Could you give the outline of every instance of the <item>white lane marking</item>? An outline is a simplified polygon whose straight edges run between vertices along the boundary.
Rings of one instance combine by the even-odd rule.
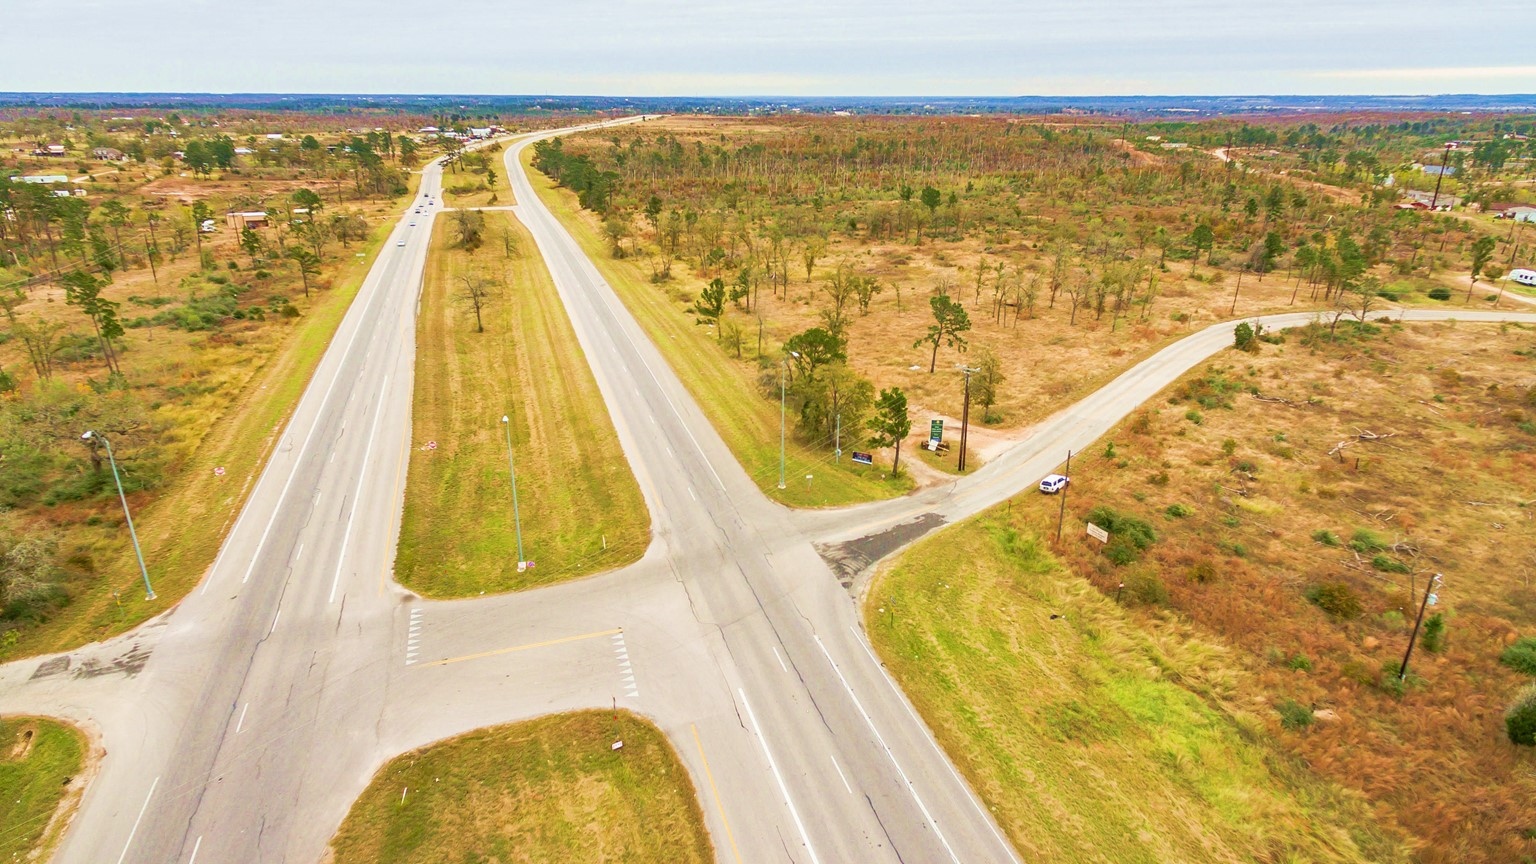
[[[148,805],[158,784],[159,777],[157,776],[154,780],[142,806],[140,812],[133,825],[122,852],[118,860],[118,864],[122,864],[126,857],[137,830],[144,815],[147,810]]]
[[[414,665],[419,649],[416,644],[419,640],[422,610],[418,607],[411,610],[406,649],[406,666]]]
[[[270,628],[268,636],[271,636],[275,629],[280,618],[281,612],[282,610],[280,606],[274,616],[274,618]]]
[[[783,778],[768,746],[767,742],[743,689],[738,688],[738,693],[762,748],[792,816],[801,835],[807,851],[813,864],[820,864],[819,858],[816,854],[803,823],[793,802]]]
[[[371,426],[367,444],[359,470],[359,480],[352,499],[353,504],[341,545],[341,549],[328,602],[334,602],[340,576],[346,559],[348,542],[352,531],[363,485],[368,476],[367,468],[383,407],[387,401],[386,397],[389,379],[387,374],[383,380],[373,422]]]
[[[828,756],[850,796],[854,792],[837,762],[835,756]]]
[[[303,547],[303,543],[300,543],[297,548],[294,559],[294,562],[297,563],[301,559],[302,555]]]
[[[776,646],[771,646],[775,656],[782,670],[787,673],[788,671],[787,667],[782,657],[779,653]]]
[[[341,378],[341,372],[345,361],[363,328],[363,322],[367,315],[367,307],[364,307],[346,347],[341,354],[331,381],[326,390],[311,426],[298,455],[293,464],[288,478],[279,494],[271,516],[266,527],[263,531],[255,549],[251,555],[250,563],[241,580],[242,585],[247,582],[278,515],[282,510],[282,505],[289,490],[316,431],[319,427],[319,419],[324,413],[336,384]],[[210,574],[217,573],[219,565],[228,546],[227,540],[235,534],[249,509],[249,498],[246,506],[242,507],[241,514],[220,549],[213,566],[210,570]],[[376,282],[373,294],[368,301],[371,305],[382,290]],[[202,592],[206,591],[213,581],[211,577],[204,580]],[[363,288],[367,287],[367,277],[365,276]],[[323,365],[325,357],[323,355],[319,365]],[[251,494],[254,498],[255,489]],[[299,400],[302,404],[302,394]],[[373,274],[370,268],[369,275]]]
[[[861,715],[901,777],[925,818],[933,828],[936,835],[948,853],[954,864],[963,864],[960,860],[922,800],[915,787],[904,771],[890,748],[866,711],[839,668],[826,649],[819,636],[814,636],[816,642]]]
[[[925,733],[930,745],[949,769],[956,782],[965,790],[973,807],[991,829],[1001,847],[1007,850],[1011,861],[1021,862],[1012,846],[1004,837],[969,785],[960,776],[948,757],[933,738]],[[853,625],[848,626],[855,640],[865,651],[876,668],[881,669],[881,675],[915,723],[926,731],[927,727],[920,719],[892,680],[884,672],[883,666],[868,644]]]
[[[675,458],[675,454],[671,451],[669,446],[664,445],[664,450],[665,448],[669,457]]]
[[[336,451],[333,449],[327,461],[329,463],[333,462],[336,454]]]
[[[698,501],[691,487],[687,487],[688,495],[689,493],[691,500]]]
[[[236,734],[239,734],[242,730],[245,717],[249,707],[249,702],[247,702],[243,708],[237,725]]]
[[[188,864],[195,864],[195,863],[200,847],[202,837],[200,834],[195,843],[194,848],[188,861]]]
[[[565,250],[568,257],[573,247],[588,271],[592,285],[601,284],[608,292],[592,291],[607,309],[609,316],[630,345],[633,353],[637,357],[690,439],[722,491],[726,491],[723,480],[677,407],[673,402],[646,358],[640,351],[619,313],[613,308],[618,299],[612,289],[596,270],[590,259],[574,245],[574,238],[561,225],[556,228],[570,241],[571,247]],[[539,202],[549,220],[554,221],[552,214]],[[629,321],[635,320],[630,316]],[[627,311],[621,315],[628,315]]]

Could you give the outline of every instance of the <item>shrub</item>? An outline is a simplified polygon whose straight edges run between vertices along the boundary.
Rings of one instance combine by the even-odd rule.
[[[1312,585],[1305,592],[1306,599],[1333,617],[1346,620],[1356,618],[1361,614],[1363,607],[1360,599],[1353,589],[1341,582],[1326,582]]]
[[[1410,569],[1408,565],[1396,559],[1384,554],[1377,554],[1371,559],[1371,563],[1374,569],[1384,572],[1399,573],[1409,573]]]
[[[1303,654],[1298,653],[1288,661],[1288,667],[1293,670],[1302,671],[1311,671],[1312,665],[1310,659]]]
[[[1188,578],[1192,581],[1201,584],[1206,584],[1215,580],[1217,576],[1216,568],[1208,561],[1201,561],[1190,568],[1188,572]]]
[[[1530,675],[1536,675],[1536,637],[1527,636],[1521,638],[1506,648],[1500,656],[1500,662],[1514,670]]]
[[[1286,699],[1277,706],[1277,711],[1280,716],[1282,726],[1288,730],[1297,731],[1304,729],[1311,725],[1314,719],[1314,715],[1312,709],[1291,699]]]
[[[1364,554],[1369,554],[1385,550],[1388,546],[1386,540],[1369,529],[1362,528],[1355,531],[1349,546],[1352,550]]]
[[[1536,746],[1536,685],[1528,685],[1520,691],[1510,705],[1505,714],[1506,728],[1510,741],[1518,745]]]
[[[1156,541],[1157,535],[1153,527],[1144,521],[1101,505],[1092,509],[1086,520],[1103,528],[1112,535],[1105,549],[1106,556],[1118,567],[1136,561],[1142,552]]]
[[[1319,529],[1311,535],[1312,539],[1320,544],[1332,547],[1336,547],[1340,545],[1340,540],[1337,535],[1330,531],[1325,529]]]
[[[1155,573],[1148,571],[1139,571],[1131,574],[1125,580],[1125,589],[1132,601],[1141,605],[1162,605],[1168,601],[1168,592],[1162,581]]]
[[[1165,510],[1166,515],[1170,518],[1185,518],[1193,514],[1193,509],[1187,505],[1180,503],[1176,503],[1168,506]]]
[[[1446,625],[1443,613],[1437,612],[1429,616],[1425,623],[1422,638],[1422,643],[1425,650],[1431,653],[1440,653],[1444,647]]]
[[[1422,685],[1423,679],[1417,675],[1410,669],[1405,677],[1402,673],[1401,660],[1389,660],[1382,663],[1379,675],[1375,683],[1380,690],[1396,698],[1401,698],[1409,688]]]
[[[1224,454],[1230,457],[1234,454],[1237,445],[1235,439],[1229,437],[1225,439],[1222,444],[1222,450]]]
[[[1200,411],[1192,409],[1185,413],[1185,419],[1196,425],[1201,425],[1203,422],[1203,416]]]
[[[1241,322],[1234,328],[1234,347],[1239,350],[1248,351],[1257,351],[1256,340],[1259,334],[1252,325],[1247,322]]]
[[[1148,478],[1148,482],[1157,486],[1167,486],[1171,478],[1166,470],[1165,470],[1153,475]]]

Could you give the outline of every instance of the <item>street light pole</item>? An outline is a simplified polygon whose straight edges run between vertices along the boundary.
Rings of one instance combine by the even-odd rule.
[[[152,587],[126,499],[112,449],[108,439],[88,429],[82,436],[82,440],[99,440],[106,447],[116,487],[118,492],[141,574],[146,590],[146,601],[155,600],[157,596]]]
[[[516,537],[518,564],[520,571],[524,564],[524,552],[521,534],[517,488],[509,416],[503,415],[502,422],[506,427],[506,439],[507,443],[510,479],[514,516],[514,524]]]

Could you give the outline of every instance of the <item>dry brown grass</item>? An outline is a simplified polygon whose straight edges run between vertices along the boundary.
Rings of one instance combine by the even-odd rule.
[[[1110,434],[1117,455],[1105,458],[1102,443],[1074,467],[1068,538],[1061,551],[1078,572],[1112,595],[1126,581],[1128,603],[1154,578],[1166,588],[1169,609],[1238,649],[1257,685],[1231,694],[1252,704],[1313,769],[1370,797],[1383,823],[1400,826],[1425,844],[1419,859],[1428,862],[1505,862],[1536,854],[1536,779],[1533,754],[1507,743],[1501,713],[1522,677],[1497,663],[1498,652],[1518,634],[1536,629],[1536,489],[1529,478],[1536,465],[1536,332],[1516,325],[1444,325],[1384,326],[1381,333],[1307,345],[1297,332],[1253,355],[1230,351],[1184,379]],[[1152,522],[1162,536],[1141,562],[1116,568],[1082,532],[1082,517],[1097,504]],[[1418,652],[1406,693],[1392,686],[1426,580],[1435,571],[1447,577],[1438,593],[1449,631],[1441,653]],[[1342,583],[1361,600],[1361,615],[1337,620],[1307,601],[1306,590],[1321,583]],[[1302,731],[1282,731],[1273,708],[1285,699],[1335,713]],[[1037,498],[1024,505],[1036,529],[1053,530],[1056,507]],[[1388,549],[1358,552],[1347,547],[1361,528],[1374,533]],[[1312,538],[1324,530],[1339,538],[1337,547]],[[1181,519],[1167,513],[1176,504],[1193,511]],[[1412,571],[1394,574],[1390,558]],[[1372,441],[1360,433],[1393,436]]]

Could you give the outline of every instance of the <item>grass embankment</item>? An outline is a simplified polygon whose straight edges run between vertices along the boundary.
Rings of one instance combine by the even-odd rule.
[[[790,506],[819,507],[895,497],[913,488],[906,474],[893,478],[878,466],[855,466],[849,458],[835,464],[830,441],[815,449],[792,439],[787,446],[787,489],[778,490],[780,417],[778,404],[761,396],[750,366],[730,361],[713,336],[713,328],[698,327],[666,287],[653,285],[640,263],[633,259],[613,259],[609,244],[590,215],[579,210],[574,194],[555,186],[544,174],[531,168],[532,147],[522,153],[522,161],[536,192],[566,227],[658,347],[741,464],[764,493]],[[863,430],[844,430],[844,457],[864,438]],[[808,485],[804,478],[808,473],[814,478]]]
[[[469,861],[524,862],[709,862],[715,860],[692,785],[675,752],[656,727],[628,712],[587,711],[553,716],[475,732],[398,757],[381,769],[355,804],[332,842],[335,864],[396,864],[458,864]],[[624,741],[622,750],[609,749],[616,739]]]
[[[994,510],[914,546],[877,578],[865,607],[865,623],[876,649],[943,745],[1028,862],[1303,861],[1391,861],[1403,858],[1397,843],[1371,824],[1366,807],[1312,778],[1267,744],[1261,722],[1218,707],[1176,682],[1223,675],[1221,653],[1210,646],[1145,634],[1110,600],[1065,570],[1027,529],[1021,529],[1010,511]]]
[[[429,596],[462,596],[532,587],[612,568],[639,559],[649,542],[649,516],[589,367],[533,239],[509,212],[485,212],[486,245],[473,252],[453,246],[453,213],[438,219],[421,303],[416,364],[412,449],[396,573],[400,583]],[[537,567],[518,573],[504,415],[511,416],[525,554]],[[490,286],[482,311],[484,332],[477,332],[475,311],[465,298],[464,277],[487,280]],[[500,238],[507,231],[516,239],[516,255],[509,258]]]
[[[71,586],[71,602],[40,625],[16,631],[18,638],[7,658],[64,650],[124,632],[173,606],[204,577],[333,336],[356,295],[395,219],[389,218],[374,228],[367,242],[325,278],[333,287],[313,291],[311,299],[294,298],[302,315],[292,324],[241,339],[209,338],[191,346],[152,332],[140,339],[133,330],[130,381],[144,369],[163,367],[185,385],[185,398],[158,406],[156,422],[176,430],[173,445],[188,450],[184,461],[176,463],[168,482],[147,507],[133,501],[135,524],[158,598],[144,603],[141,577],[118,510],[81,539],[77,554],[96,562],[93,577]]]
[[[48,860],[51,849],[68,823],[68,813],[60,811],[61,804],[70,809],[77,805],[84,786],[72,782],[84,766],[87,745],[83,734],[68,725],[36,717],[0,717],[0,862]]]

